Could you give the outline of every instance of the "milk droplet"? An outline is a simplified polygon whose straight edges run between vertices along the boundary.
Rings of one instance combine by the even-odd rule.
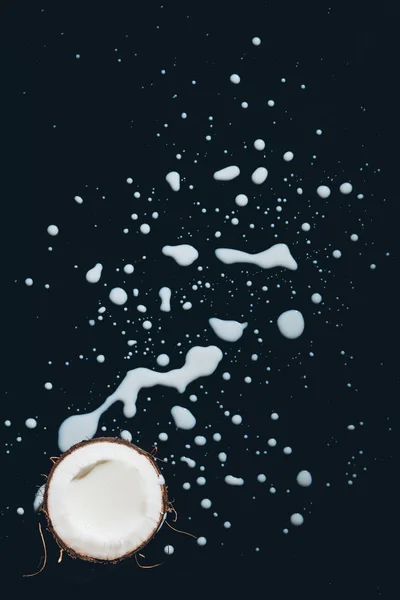
[[[152,327],[152,322],[148,320],[146,320],[142,323],[142,327],[146,330],[150,330]]]
[[[106,362],[105,361],[105,356],[101,354],[99,354],[96,358],[97,362],[102,363]]]
[[[186,408],[181,406],[175,405],[171,410],[171,414],[173,418],[176,427],[180,429],[187,430],[193,429],[196,424],[196,419],[192,413]]]
[[[140,229],[141,233],[146,234],[148,234],[149,233],[151,229],[149,225],[147,223],[143,223],[140,227]]]
[[[251,254],[243,251],[227,248],[219,248],[215,250],[215,254],[218,259],[225,264],[244,263],[254,264],[265,269],[273,268],[279,266],[287,268],[291,270],[297,270],[298,266],[289,249],[286,244],[278,243],[264,251],[255,254]]]
[[[236,477],[231,475],[229,475],[225,477],[225,482],[230,485],[235,486],[241,486],[244,484],[244,480],[241,478]]]
[[[259,167],[252,173],[251,177],[252,181],[257,185],[262,185],[260,184],[264,183],[268,176],[268,170],[264,167]]]
[[[132,440],[132,435],[129,431],[125,430],[122,430],[120,434],[121,439],[131,442]]]
[[[247,205],[248,203],[248,197],[244,194],[238,194],[235,199],[235,202],[238,206],[243,207]]]
[[[198,258],[199,254],[197,250],[191,245],[187,244],[174,245],[176,246],[167,245],[162,248],[162,253],[166,256],[171,257],[181,266],[188,266],[192,264]]]
[[[82,197],[78,196],[75,196],[74,199],[78,204],[82,204],[83,202],[83,201]]]
[[[295,339],[301,336],[304,330],[305,325],[303,316],[301,312],[297,310],[288,310],[283,313],[278,317],[277,322],[278,327],[281,334],[285,337],[289,339]]]
[[[262,483],[266,482],[266,478],[267,479],[265,474],[259,474],[257,477],[258,482]]]
[[[240,76],[237,74],[232,74],[230,77],[230,81],[235,84],[239,84],[240,82]]]
[[[332,256],[337,259],[341,257],[342,255],[341,251],[337,249],[332,252]]]
[[[156,360],[158,365],[161,366],[165,367],[166,366],[169,364],[170,360],[169,356],[166,354],[161,354],[159,355],[158,355]]]
[[[215,334],[221,339],[225,341],[233,342],[237,341],[242,337],[244,329],[247,327],[248,323],[240,323],[236,321],[230,320],[225,320],[219,319],[214,317],[209,319],[209,323]]]
[[[254,142],[254,148],[259,151],[263,151],[265,149],[265,145],[266,145],[264,140],[262,139],[256,139]]]
[[[28,286],[32,286],[33,284],[33,279],[31,278],[26,278],[25,280],[25,284]]]
[[[312,477],[310,472],[306,470],[301,470],[298,474],[296,478],[297,483],[301,486],[304,487],[309,487],[312,483]]]
[[[227,454],[224,452],[220,452],[218,455],[218,460],[219,458],[220,462],[225,463],[227,460]]]
[[[59,228],[55,225],[49,225],[47,229],[48,234],[52,236],[54,236],[58,235],[59,231]]]
[[[283,454],[290,455],[292,452],[292,448],[290,447],[284,447],[283,452],[285,453]]]
[[[305,223],[302,224],[301,227],[302,230],[307,232],[307,230],[308,232],[311,228],[310,224],[305,222]]]
[[[233,179],[239,176],[240,175],[240,171],[239,167],[232,165],[234,166],[229,166],[215,172],[213,176],[215,180],[222,181],[228,181]]]
[[[168,434],[164,432],[161,432],[158,437],[160,441],[164,441],[164,442],[168,440]]]
[[[170,555],[172,555],[174,552],[174,547],[171,545],[166,545],[164,548],[164,550],[165,554]]]
[[[298,526],[302,525],[304,521],[304,517],[299,513],[295,513],[291,515],[290,520],[293,526]]]
[[[201,536],[197,539],[197,544],[200,546],[205,546],[207,543],[207,539],[205,537]]]
[[[26,427],[30,429],[32,429],[36,428],[37,424],[37,421],[33,418],[28,418],[25,422]]]
[[[342,183],[339,188],[340,192],[345,195],[349,194],[352,192],[353,188],[352,184],[348,182],[344,182],[346,183]]]
[[[242,423],[242,419],[241,415],[235,414],[237,415],[233,415],[231,420],[233,424],[238,425]]]
[[[293,160],[294,156],[293,152],[289,151],[288,151],[284,153],[283,158],[286,162]]]
[[[164,312],[170,312],[171,308],[170,304],[171,294],[171,289],[167,287],[162,287],[159,291],[159,296],[161,300],[161,303],[160,310]]]
[[[126,303],[128,298],[126,291],[119,287],[116,287],[111,290],[109,294],[109,298],[114,304],[118,305],[122,305]]]
[[[53,384],[50,382],[46,382],[44,385],[45,389],[50,390],[53,388]]]
[[[203,486],[201,485],[205,485],[206,481],[205,477],[198,477],[196,480],[197,484]]]
[[[171,171],[173,172],[169,172],[166,176],[166,180],[169,184],[172,190],[176,192],[180,191],[180,174],[175,171]]]
[[[224,527],[224,528],[228,529],[231,528],[231,523],[229,521],[225,521],[223,525]]]
[[[192,307],[192,303],[188,301],[186,302],[182,305],[183,310],[190,310]]]
[[[275,104],[276,103],[272,100],[270,100],[267,102],[268,106],[273,107]]]
[[[322,185],[317,188],[317,193],[320,197],[324,199],[329,197],[331,193],[331,191],[329,187],[324,185]]]
[[[311,297],[312,302],[316,304],[318,304],[322,301],[322,297],[321,294],[317,293],[313,293]]]
[[[96,283],[100,280],[103,268],[102,264],[98,263],[95,266],[86,272],[86,280],[90,283]]]
[[[258,37],[253,37],[252,41],[253,45],[258,46],[261,44],[261,39]]]
[[[23,515],[25,511],[24,510],[22,507],[18,507],[20,508],[17,508],[17,514],[19,515]]]
[[[209,509],[212,505],[212,503],[210,499],[206,498],[202,500],[200,504],[201,504],[201,507],[205,509]]]
[[[277,442],[275,438],[270,438],[267,442],[270,447],[275,447],[277,444]]]
[[[201,446],[205,445],[207,440],[206,439],[204,436],[196,436],[194,439],[195,444],[199,446]]]
[[[351,234],[350,238],[352,242],[354,242],[358,241],[359,237],[357,234]]]

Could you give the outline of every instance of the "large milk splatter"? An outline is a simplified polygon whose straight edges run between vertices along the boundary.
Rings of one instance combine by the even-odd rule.
[[[90,283],[104,282],[108,296],[107,307],[94,308],[94,317],[89,320],[90,327],[99,329],[109,310],[115,325],[123,325],[123,336],[127,333],[129,324],[130,336],[139,339],[128,339],[126,360],[134,358],[137,366],[128,372],[113,393],[94,411],[69,417],[59,427],[59,447],[63,452],[76,442],[96,435],[100,419],[117,400],[123,403],[125,418],[131,418],[136,414],[138,396],[141,390],[159,385],[172,388],[183,395],[187,387],[201,377],[210,376],[224,384],[233,383],[240,378],[254,396],[260,393],[261,401],[272,401],[263,391],[274,375],[267,363],[265,369],[267,380],[256,381],[257,375],[246,371],[249,361],[261,363],[266,356],[264,349],[267,344],[272,357],[274,352],[271,329],[276,328],[285,339],[280,341],[289,348],[297,345],[286,340],[301,338],[299,345],[308,335],[308,314],[306,330],[302,309],[312,301],[313,315],[323,310],[326,300],[316,289],[323,291],[323,280],[314,288],[314,280],[306,296],[296,291],[296,276],[305,277],[303,268],[310,255],[318,269],[322,249],[313,247],[313,233],[322,223],[320,215],[327,203],[339,195],[342,202],[355,198],[357,193],[353,194],[353,185],[348,181],[339,184],[345,177],[351,179],[348,174],[333,184],[334,178],[327,177],[328,186],[317,178],[310,181],[295,170],[298,157],[289,150],[278,156],[285,169],[292,169],[293,184],[282,186],[282,190],[277,193],[269,187],[275,167],[269,165],[268,152],[274,149],[261,138],[254,139],[256,135],[263,135],[264,127],[249,141],[253,154],[246,164],[230,165],[215,171],[216,166],[236,160],[232,152],[229,159],[221,153],[218,164],[208,164],[206,153],[203,166],[210,182],[210,197],[198,202],[201,207],[202,223],[198,218],[198,207],[193,203],[193,219],[182,219],[182,232],[171,238],[169,230],[161,227],[154,240],[159,263],[154,269],[150,289],[146,289],[139,275],[140,261],[146,261],[145,252],[133,245],[128,256],[121,256],[121,263],[115,268],[121,275],[120,282],[111,288],[102,264],[98,263],[86,272],[86,280]],[[243,438],[234,438],[236,433],[228,434],[210,431],[211,423],[206,427],[184,406],[174,404],[171,409],[171,424],[163,423],[156,429],[154,413],[147,425],[157,439],[166,444],[182,444],[183,455],[178,460],[186,465],[184,470],[193,472],[195,485],[213,486],[211,477],[199,476],[211,444],[216,448],[213,455],[220,467],[230,463],[231,439],[237,439],[237,448],[242,449]],[[164,209],[176,217],[179,213],[180,204],[168,205],[165,201],[191,202],[185,195],[197,187],[197,181],[191,182],[187,175],[183,158],[198,163],[198,154],[192,154],[188,143],[188,149],[171,152],[171,166],[162,166],[163,174],[179,160],[181,167],[166,174],[162,190],[156,190],[161,199],[156,210],[146,211],[140,203],[144,199],[138,189],[133,193],[135,212],[127,211],[127,220],[137,222],[137,232],[141,240],[151,240],[157,221],[161,222]],[[223,357],[221,350],[215,346],[196,346],[189,349],[183,366],[169,371],[160,372],[140,366],[140,354],[153,356],[160,367],[167,367],[172,357],[172,338],[179,318],[200,322],[196,338],[209,343],[215,335],[239,350],[233,359],[227,356],[222,376],[215,372]],[[268,470],[268,453],[281,452],[288,461],[296,448],[284,446],[274,428],[279,416],[274,411],[271,415],[272,424],[260,423],[260,429],[265,435],[256,454],[262,455],[264,473],[241,471],[247,479],[229,474],[220,479],[228,485],[223,488],[240,487],[245,489],[250,478],[269,487],[269,494],[279,493],[279,477],[275,477],[275,485],[269,484],[273,479]],[[231,429],[237,429],[247,442],[249,438],[260,439],[251,429],[245,429],[246,421],[240,414],[246,406],[246,400],[231,387],[229,393],[216,402]],[[219,313],[212,307],[217,279],[206,272],[209,266],[228,282],[223,293],[220,286],[216,293],[224,296],[226,312]],[[200,233],[200,242],[207,239],[214,262],[210,265],[200,264],[198,249],[187,243],[164,245],[169,241],[193,241],[200,250],[203,261],[203,250],[195,240],[194,233]],[[188,396],[189,402],[198,402],[199,414],[212,414],[205,383]],[[231,191],[229,214],[210,233],[209,229],[223,212],[219,205],[220,191]],[[284,305],[276,306],[269,299],[269,288],[273,285],[279,287],[289,286]],[[234,292],[228,289],[234,285],[247,286],[250,304],[237,307]],[[328,239],[323,250],[333,263],[340,264],[342,252]],[[303,470],[291,479],[301,487],[308,488],[313,483],[310,471]],[[305,247],[290,238],[290,247],[295,246],[296,261],[286,243],[289,239],[288,226],[294,225]],[[187,278],[184,283],[171,278],[170,263],[176,270],[176,264],[183,267],[193,265],[192,269],[180,269]],[[210,114],[205,140],[211,143],[219,126]],[[265,100],[265,120],[278,108],[279,100]],[[305,522],[302,514],[295,512],[287,515],[288,522],[297,527]],[[232,84],[231,88],[242,89],[241,77],[237,73],[226,74]],[[240,351],[250,336],[256,336],[247,358]],[[251,97],[238,103],[238,111],[251,111]],[[245,139],[246,135],[239,115],[236,122],[239,139]],[[307,197],[318,204],[318,210],[313,214],[306,202],[299,203]],[[212,246],[212,242],[222,237],[224,244],[237,246],[242,249]],[[196,111],[184,107],[189,112],[179,113],[181,118],[188,123]],[[242,322],[214,317],[213,314],[238,315]],[[244,222],[242,238],[230,239],[230,229],[238,231]],[[57,225],[49,225],[46,233],[54,238],[60,233]],[[212,506],[212,493],[209,498],[203,498],[200,505],[207,510]],[[27,430],[36,428],[37,420],[29,417],[25,421]],[[196,310],[201,304],[208,307],[207,317],[199,316]],[[40,507],[44,488],[40,488],[35,499],[35,508]],[[128,430],[122,430],[121,437],[128,440],[137,439]],[[25,277],[26,289],[34,289],[32,277]],[[353,242],[358,242],[359,236],[349,231],[346,235]],[[187,432],[191,441],[183,447],[182,436]],[[251,44],[256,47],[261,45],[260,37],[253,37]],[[130,188],[137,180],[136,176],[125,179]],[[73,238],[73,232],[68,232],[61,226],[62,236]],[[190,495],[191,483],[187,480],[182,487]],[[257,303],[262,306],[262,318],[255,314]],[[105,363],[105,355],[97,354],[97,363]],[[197,543],[203,547],[208,540],[200,536]],[[224,529],[231,529],[232,521],[224,520]],[[172,545],[166,545],[166,554],[175,552]],[[82,196],[74,196],[76,204],[83,204]],[[256,278],[259,273],[257,268],[262,269],[263,282]],[[47,382],[44,388],[50,392],[54,384]],[[289,270],[285,271],[265,272],[278,267]],[[135,286],[132,290],[128,281],[135,278]],[[297,201],[297,213],[290,212]],[[196,460],[186,455],[191,453],[191,446]],[[85,192],[85,204],[77,210],[82,211],[87,205]],[[233,514],[225,514],[223,518],[230,517],[234,522]],[[353,431],[356,426],[348,424],[348,430]],[[316,129],[317,136],[322,135],[322,129]],[[181,149],[185,146],[183,142],[175,145]],[[156,304],[157,310],[152,312],[151,304]],[[127,226],[123,231],[127,236],[130,230]],[[163,255],[173,259],[167,260],[160,255],[160,248]],[[264,384],[254,391],[256,383]],[[86,286],[97,290],[102,286]],[[196,277],[188,276],[195,269]],[[131,318],[132,305],[136,316]],[[251,211],[255,208],[260,209],[258,214]],[[224,271],[223,265],[233,265]],[[373,272],[376,263],[369,265]],[[328,135],[328,130],[324,128],[324,137]],[[181,193],[170,195],[170,190]],[[171,451],[176,454],[176,448],[171,446]],[[257,54],[263,49],[253,49]],[[362,194],[358,194],[356,199],[362,199]],[[149,314],[149,318],[144,319],[144,313]],[[182,395],[182,405],[187,400]],[[246,74],[241,72],[244,83]],[[87,261],[85,269],[92,264]],[[6,427],[12,423],[7,419]],[[148,200],[154,203],[154,196]],[[134,277],[124,277],[135,273]]]

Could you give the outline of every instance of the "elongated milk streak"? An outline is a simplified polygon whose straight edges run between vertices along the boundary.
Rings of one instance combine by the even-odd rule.
[[[216,249],[215,252],[216,257],[222,262],[226,264],[241,263],[251,263],[265,269],[272,268],[279,266],[287,268],[291,270],[297,270],[298,266],[287,245],[282,243],[279,243],[264,251],[255,254],[251,254],[243,251],[233,249],[223,248]]]
[[[139,391],[144,388],[148,388],[157,385],[162,385],[175,388],[178,392],[183,393],[189,384],[200,377],[211,375],[216,369],[223,356],[222,351],[216,346],[201,347],[196,345],[188,351],[183,367],[166,372],[159,372],[141,367],[128,371],[124,379],[113,394],[109,396],[99,408],[92,412],[80,415],[74,415],[64,420],[59,429],[58,436],[59,449],[63,452],[79,441],[92,438],[96,433],[101,415],[117,401],[124,402],[124,416],[131,419],[136,413],[136,403]]]
[[[215,172],[213,176],[215,180],[222,181],[226,181],[231,180],[239,176],[240,172],[240,171],[239,167],[235,166],[229,166]]]

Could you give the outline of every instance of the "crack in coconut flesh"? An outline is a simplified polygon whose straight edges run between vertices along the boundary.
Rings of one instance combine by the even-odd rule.
[[[166,482],[156,466],[153,456],[127,441],[116,438],[97,438],[92,440],[81,442],[73,446],[56,461],[49,474],[44,494],[42,509],[47,518],[49,528],[58,545],[72,557],[95,562],[114,562],[132,556],[147,544],[163,525],[168,509]]]

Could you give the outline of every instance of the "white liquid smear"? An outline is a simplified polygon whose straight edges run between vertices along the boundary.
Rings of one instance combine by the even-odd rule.
[[[96,283],[100,280],[103,268],[102,264],[101,263],[97,263],[94,267],[87,271],[86,276],[86,280],[90,283]]]
[[[231,475],[229,475],[225,477],[225,482],[230,485],[235,486],[241,486],[244,484],[244,480],[241,478],[236,477]]]
[[[159,296],[161,300],[161,303],[160,310],[164,312],[170,312],[171,308],[170,304],[171,294],[171,289],[168,287],[162,287],[159,291]]]
[[[312,477],[310,472],[306,470],[301,470],[298,474],[296,478],[297,483],[301,486],[303,487],[307,487],[311,486],[312,482]]]
[[[171,410],[171,414],[174,420],[175,426],[180,429],[187,430],[193,429],[196,424],[196,419],[192,413],[187,409],[183,407],[176,405]]]
[[[264,167],[259,167],[252,173],[251,178],[253,182],[257,185],[262,185],[260,184],[264,183],[268,176],[268,172],[266,168]]]
[[[233,342],[237,341],[242,337],[244,329],[247,327],[248,323],[240,323],[236,321],[232,320],[224,320],[217,318],[210,318],[209,323],[215,334],[221,339],[225,341]]]
[[[229,166],[215,172],[213,176],[215,180],[224,181],[232,180],[240,175],[240,171],[239,167],[235,166]]]
[[[195,346],[189,350],[186,356],[185,363],[180,369],[176,369],[166,372],[159,372],[141,367],[128,371],[125,377],[114,393],[110,395],[100,407],[91,413],[70,416],[61,424],[58,434],[58,442],[60,450],[64,452],[74,444],[84,439],[91,439],[97,432],[100,417],[117,401],[122,401],[124,405],[124,416],[131,419],[136,413],[136,402],[140,390],[158,385],[175,388],[178,392],[183,393],[189,384],[200,377],[211,375],[215,371],[223,356],[222,351],[216,346],[201,347]]]
[[[279,243],[264,251],[254,254],[252,254],[238,250],[225,248],[220,248],[215,250],[215,254],[218,259],[225,264],[242,263],[251,263],[265,269],[281,266],[293,270],[297,270],[298,266],[287,245],[282,243]]]
[[[180,191],[180,174],[175,171],[171,171],[173,172],[169,172],[166,176],[166,180],[169,184],[172,190],[176,192]]]
[[[44,493],[45,489],[45,484],[41,485],[43,486],[40,486],[35,495],[33,505],[34,511],[37,512],[41,506],[43,502]]]
[[[284,312],[278,317],[277,322],[278,327],[281,334],[285,337],[289,339],[295,339],[301,336],[304,330],[305,325],[303,316],[301,312],[297,310],[292,309]]]
[[[118,305],[122,305],[126,303],[128,298],[126,291],[119,287],[116,287],[111,290],[109,294],[109,298],[114,304]]]
[[[166,256],[171,257],[181,266],[189,266],[198,258],[199,254],[197,250],[191,245],[187,244],[183,244],[174,246],[170,245],[167,245],[162,248],[162,253]]]

